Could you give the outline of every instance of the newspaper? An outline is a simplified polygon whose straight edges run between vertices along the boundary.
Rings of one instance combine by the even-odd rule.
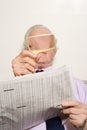
[[[34,127],[35,126],[43,122],[48,119],[49,119],[58,115],[58,113],[60,114],[59,110],[55,107],[58,105],[64,100],[69,100],[74,99],[73,88],[73,80],[71,74],[69,70],[66,66],[63,66],[63,67],[55,69],[50,70],[50,71],[32,74],[31,74],[24,76],[18,77],[8,81],[1,81],[0,84],[0,130],[23,130]]]

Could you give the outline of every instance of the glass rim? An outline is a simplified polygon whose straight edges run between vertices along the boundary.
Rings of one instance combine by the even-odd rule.
[[[55,35],[51,33],[47,33],[49,34],[46,34],[34,35],[29,36],[29,39],[33,38],[38,37],[50,36],[53,35],[53,36]]]
[[[56,47],[55,45],[54,47],[45,49],[37,50],[29,50],[33,53],[36,54],[41,53],[48,52],[57,48]]]

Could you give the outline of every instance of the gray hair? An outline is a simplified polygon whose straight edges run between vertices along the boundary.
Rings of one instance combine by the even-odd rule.
[[[46,29],[47,30],[51,33],[52,33],[51,30],[49,30],[46,26],[42,25],[35,25],[31,27],[27,30],[27,31],[25,35],[23,45],[23,49],[28,50],[29,46],[28,48],[29,44],[29,37],[32,32],[37,29],[42,28]],[[54,39],[56,42],[55,36]]]

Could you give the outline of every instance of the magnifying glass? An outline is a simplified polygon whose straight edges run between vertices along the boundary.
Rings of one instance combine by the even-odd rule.
[[[38,37],[51,36],[52,35],[54,39],[53,47],[48,48],[44,49],[36,50],[31,50],[28,45],[29,50],[30,50],[35,54],[46,52],[56,49],[56,41],[54,35],[50,33],[51,34],[43,34],[39,35],[29,36],[29,39]]]

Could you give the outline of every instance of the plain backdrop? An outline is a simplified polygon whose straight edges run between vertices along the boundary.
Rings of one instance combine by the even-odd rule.
[[[0,0],[0,80],[6,80],[10,79],[15,76],[13,75],[11,62],[14,57],[20,53],[22,46],[24,36],[28,28],[33,25],[38,24],[43,24],[51,29],[53,33],[54,33],[56,37],[58,42],[57,45],[59,49],[56,58],[54,65],[55,67],[59,67],[63,65],[66,65],[70,67],[72,71],[74,77],[76,77],[82,79],[87,80],[87,0],[6,0]]]

